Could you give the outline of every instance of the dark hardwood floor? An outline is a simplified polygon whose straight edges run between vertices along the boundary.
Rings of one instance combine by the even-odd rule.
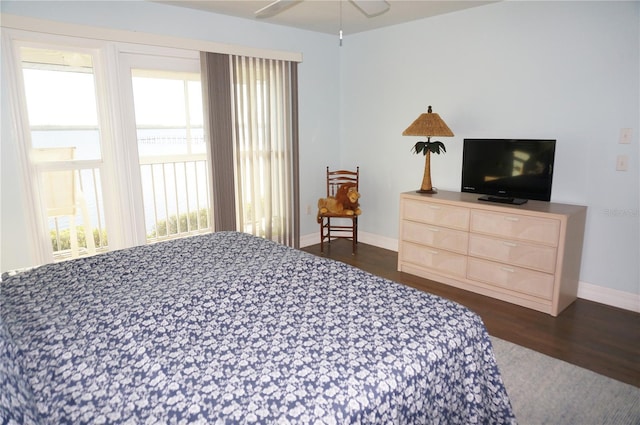
[[[328,246],[325,242],[325,253],[321,254],[319,244],[303,248],[307,252],[344,262],[365,270],[371,273],[450,299],[466,306],[481,316],[490,334],[497,337],[632,385],[640,388],[640,314],[581,299],[576,301],[556,317],[428,280],[397,271],[397,252],[359,243],[357,253],[352,256],[350,240],[334,240]]]

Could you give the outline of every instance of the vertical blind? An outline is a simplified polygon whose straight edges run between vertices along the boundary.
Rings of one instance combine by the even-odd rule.
[[[239,230],[295,247],[299,245],[298,154],[297,99],[297,63],[285,61],[208,53],[203,53],[203,87],[208,96],[206,112],[212,147],[214,222],[216,230]],[[233,207],[228,203],[231,196],[234,200]]]

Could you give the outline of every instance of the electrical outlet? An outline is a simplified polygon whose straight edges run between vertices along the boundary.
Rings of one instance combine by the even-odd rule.
[[[620,136],[619,143],[622,144],[629,144],[631,143],[632,133],[632,129],[630,128],[622,128],[620,132]]]
[[[311,205],[309,204],[307,204],[306,209],[306,213],[307,215],[311,215]]]
[[[628,156],[626,155],[618,155],[616,165],[616,170],[619,171],[627,171],[628,167]]]

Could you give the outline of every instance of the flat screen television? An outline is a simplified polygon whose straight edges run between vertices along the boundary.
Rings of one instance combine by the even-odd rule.
[[[532,139],[476,139],[464,139],[461,191],[482,194],[479,200],[518,204],[522,204],[530,200],[550,201],[551,194],[556,140]]]

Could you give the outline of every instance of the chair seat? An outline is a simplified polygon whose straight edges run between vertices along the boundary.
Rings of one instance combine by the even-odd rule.
[[[319,212],[318,217],[327,217],[346,218],[355,218],[358,216],[354,214],[350,214],[330,213],[320,213]]]

